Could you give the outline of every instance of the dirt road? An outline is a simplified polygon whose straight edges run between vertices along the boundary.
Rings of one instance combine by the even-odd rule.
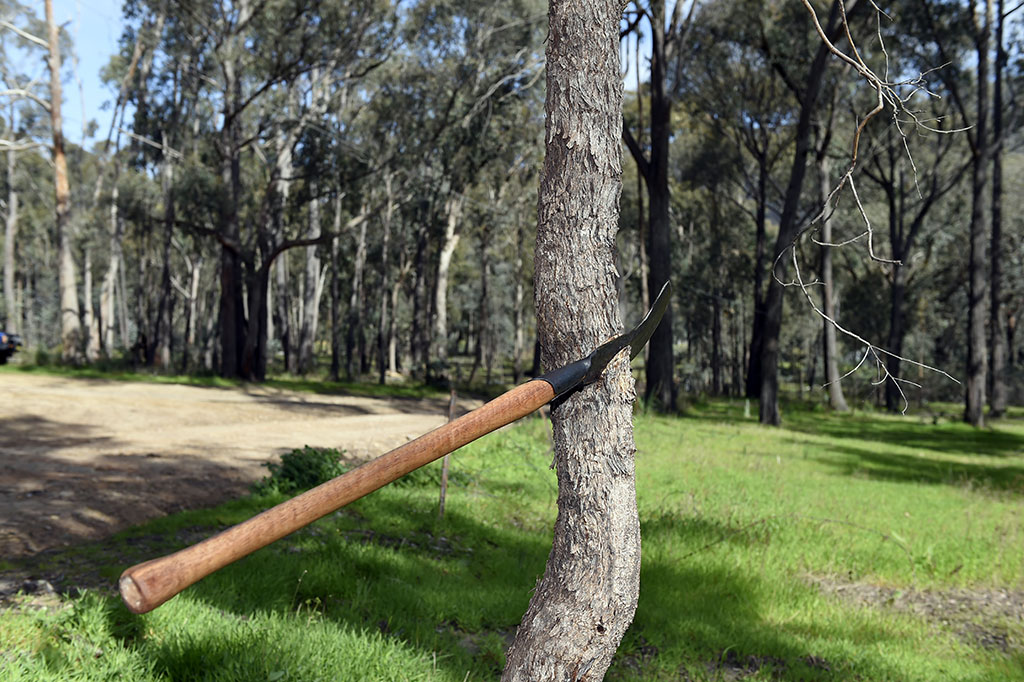
[[[273,457],[303,445],[340,448],[359,458],[380,454],[445,422],[446,400],[413,400],[314,395],[256,386],[230,389],[79,379],[6,372],[0,375],[0,387],[8,400],[0,414],[0,559],[31,555],[41,551],[99,537],[170,512],[216,504],[244,491],[247,484],[267,473],[261,465]]]

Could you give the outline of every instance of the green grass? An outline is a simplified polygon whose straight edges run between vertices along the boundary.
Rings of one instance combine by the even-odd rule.
[[[833,415],[819,409],[787,410],[785,429],[768,429],[743,418],[743,404],[720,401],[694,406],[684,418],[636,417],[638,493],[644,543],[640,605],[607,680],[1024,680],[1024,633],[1020,622],[993,616],[984,626],[1006,634],[1009,648],[984,648],[949,624],[879,605],[865,606],[821,593],[813,581],[893,588],[909,592],[997,588],[1024,590],[1024,415],[1019,411],[994,427],[976,432],[958,424],[866,413]],[[59,609],[13,608],[0,614],[0,680],[480,680],[497,678],[508,642],[547,559],[557,494],[545,421],[534,418],[470,445],[452,460],[459,475],[449,494],[446,518],[436,518],[437,489],[430,475],[382,490],[206,579],[149,615],[131,616],[108,589],[91,589]],[[157,520],[108,541],[37,560],[37,571],[92,576],[79,581],[111,584],[123,567],[196,540],[282,499],[264,495]]]

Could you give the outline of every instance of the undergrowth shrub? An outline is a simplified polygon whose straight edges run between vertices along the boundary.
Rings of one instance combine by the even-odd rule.
[[[281,456],[281,462],[268,462],[264,464],[270,471],[269,475],[252,485],[251,490],[257,494],[283,493],[289,494],[311,488],[346,473],[352,467],[342,460],[345,451],[332,448],[316,448],[307,445],[300,449],[295,449]]]

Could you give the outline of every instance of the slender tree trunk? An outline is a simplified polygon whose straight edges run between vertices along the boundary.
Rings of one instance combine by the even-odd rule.
[[[6,154],[8,187],[7,200],[7,213],[5,223],[4,258],[4,271],[3,275],[5,304],[4,311],[5,318],[4,323],[6,330],[11,331],[20,329],[21,316],[19,314],[15,294],[15,247],[18,228],[18,206],[19,196],[15,186],[16,153],[13,149],[9,149]],[[15,121],[12,107],[12,112],[10,126],[13,131]]]
[[[398,351],[398,336],[397,313],[403,281],[408,273],[408,267],[407,257],[403,254],[402,261],[398,275],[391,284],[391,318],[388,328],[388,371],[393,374],[399,372]]]
[[[777,239],[773,251],[772,266],[764,308],[761,356],[761,382],[759,416],[762,424],[777,425],[781,423],[778,396],[778,371],[784,295],[784,282],[787,276],[787,256],[783,256],[794,244],[799,229],[798,220],[801,194],[806,174],[815,114],[824,81],[830,53],[823,43],[818,48],[804,83],[794,138],[794,155],[780,219]],[[832,3],[826,34],[833,35],[839,23],[839,1]],[[847,11],[862,7],[864,2],[847,3]]]
[[[313,370],[315,366],[314,345],[318,328],[320,300],[322,295],[321,262],[317,252],[318,246],[305,246],[304,295],[300,332],[297,369],[299,374],[305,374]],[[318,238],[321,233],[321,221],[319,200],[315,198],[309,204],[309,217],[308,238]]]
[[[353,266],[353,270],[346,336],[346,375],[349,380],[356,379],[357,369],[361,371],[361,362],[357,354],[358,349],[362,347],[359,336],[363,333],[362,328],[363,298],[363,274],[366,258],[366,238],[367,220],[360,223]]]
[[[712,350],[711,357],[712,379],[712,395],[719,396],[723,391],[723,380],[722,371],[723,367],[722,338],[722,307],[719,284],[721,277],[722,248],[721,239],[719,203],[717,195],[718,187],[711,187],[712,223],[709,227],[711,232],[711,256],[714,281],[711,288],[712,300]]]
[[[989,407],[991,417],[1000,417],[1005,414],[1008,400],[1007,377],[1007,354],[1005,312],[1003,307],[1002,222],[1002,173],[1003,127],[1002,78],[1007,56],[1003,46],[1004,0],[998,0],[996,11],[996,56],[993,87],[993,148],[990,261],[990,311],[989,330],[991,363],[990,368],[990,390]]]
[[[118,188],[115,181],[112,191],[110,213],[108,266],[101,285],[100,300],[100,327],[101,343],[104,355],[108,358],[112,358],[115,345],[115,334],[117,314],[115,296],[122,256],[121,241],[123,229],[123,224],[118,214]]]
[[[972,203],[969,236],[969,258],[968,327],[967,331],[968,349],[964,420],[974,426],[984,426],[985,387],[987,376],[987,342],[985,325],[986,281],[986,232],[983,225],[985,192],[988,180],[991,151],[988,123],[989,34],[992,26],[992,1],[986,0],[984,4],[984,22],[976,37],[977,59],[977,118],[975,122],[975,144],[971,187]]]
[[[171,266],[172,242],[176,210],[173,193],[173,169],[166,132],[162,136],[163,153],[161,175],[164,206],[164,231],[162,249],[162,265],[158,312],[153,343],[156,347],[155,360],[157,365],[165,369],[169,368],[171,363],[171,355],[170,351],[172,330],[170,309],[173,295],[171,279]]]
[[[653,0],[652,10],[651,109],[650,123],[651,129],[650,169],[647,184],[649,195],[649,217],[648,254],[649,260],[648,291],[657,292],[673,275],[671,260],[671,236],[669,176],[669,154],[672,129],[671,114],[671,100],[665,89],[666,85],[665,0]],[[674,380],[672,309],[670,304],[662,321],[650,341],[646,378],[645,400],[667,411],[675,410],[677,390]]]
[[[331,303],[330,320],[331,350],[330,381],[339,381],[340,375],[340,313],[341,297],[339,252],[339,244],[342,219],[342,196],[339,192],[335,197],[333,235],[330,244],[331,272]]]
[[[539,199],[535,286],[539,329],[546,367],[558,367],[606,340],[619,326],[613,257],[621,180],[620,146],[622,81],[619,69],[618,32],[623,4],[606,0],[551,0],[549,6],[550,34],[547,44],[547,142]],[[634,391],[626,354],[620,354],[596,384],[572,395],[552,411],[555,464],[559,484],[558,509],[551,554],[508,654],[503,681],[601,679],[634,615],[639,594],[640,533],[635,494],[634,447],[631,418]]]
[[[50,113],[53,141],[53,154],[55,187],[56,227],[59,259],[58,276],[61,328],[62,361],[76,365],[82,363],[82,340],[76,279],[76,270],[72,250],[72,238],[70,220],[70,192],[63,134],[61,109],[62,99],[61,73],[61,57],[59,43],[59,28],[54,21],[52,0],[45,0],[45,11],[48,30],[50,85]]]
[[[488,225],[486,223],[481,226],[480,243],[480,268],[481,272],[480,289],[477,310],[476,330],[477,340],[474,356],[474,361],[470,375],[469,382],[473,382],[475,375],[481,365],[488,365],[487,377],[485,383],[490,384],[490,375],[488,358],[490,341],[489,336],[489,274],[490,267],[488,246],[490,238]],[[497,205],[493,194],[490,199],[492,205]]]
[[[93,303],[93,292],[91,250],[87,245],[84,250],[83,279],[84,315],[84,326],[86,341],[85,357],[87,362],[93,363],[100,357],[101,349],[99,326],[95,313]]]
[[[427,374],[432,380],[444,382],[448,380],[448,337],[447,294],[450,265],[460,237],[457,230],[461,217],[464,196],[452,194],[446,199],[445,210],[446,219],[444,236],[442,241],[436,274],[434,303],[435,311],[435,319],[432,348],[430,355],[430,362],[437,369]]]
[[[379,382],[382,386],[386,383],[388,359],[388,342],[390,337],[389,304],[390,282],[389,261],[390,241],[394,206],[392,198],[392,178],[389,173],[384,179],[385,190],[387,197],[386,206],[382,218],[383,228],[381,262],[381,276],[379,321],[378,330],[379,368]]]
[[[180,369],[183,374],[189,371],[192,353],[196,347],[196,326],[198,309],[199,288],[203,261],[201,256],[191,263],[185,325],[183,350]]]
[[[843,393],[837,359],[838,354],[836,328],[828,319],[823,324],[823,359],[830,405],[833,410],[845,412],[849,409]],[[835,320],[836,313],[832,259],[832,246],[820,246],[822,290],[822,310],[826,317]],[[825,150],[821,150],[818,159],[819,181],[819,200],[824,208],[827,204],[832,187],[830,180],[830,163]],[[832,217],[827,215],[822,224],[822,234],[821,241],[827,244],[832,244]]]
[[[758,156],[758,195],[756,201],[756,212],[755,227],[756,233],[754,271],[752,330],[749,349],[745,395],[749,398],[759,398],[763,374],[761,366],[761,353],[763,345],[765,296],[764,291],[764,283],[766,244],[766,218],[768,167],[767,156],[763,153]]]
[[[515,275],[515,282],[513,302],[513,383],[518,384],[522,377],[523,372],[524,332],[524,315],[523,311],[524,295],[524,231],[522,217],[517,212],[516,223],[516,253],[514,269]]]
[[[426,366],[429,350],[426,295],[427,288],[426,281],[427,229],[421,221],[417,228],[416,247],[414,261],[415,277],[413,291],[413,310],[412,327],[410,335],[410,353],[413,364],[424,378],[426,374]]]

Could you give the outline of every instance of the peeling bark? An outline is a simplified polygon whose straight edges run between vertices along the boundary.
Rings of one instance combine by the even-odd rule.
[[[621,179],[622,79],[619,71],[618,30],[622,6],[611,0],[552,0],[549,7],[550,33],[547,45],[546,153],[539,198],[535,285],[539,332],[545,367],[562,366],[615,333],[618,320],[614,258]],[[510,650],[502,680],[599,680],[604,676],[621,638],[633,619],[639,593],[640,537],[635,494],[633,441],[631,415],[635,392],[625,353],[612,362],[601,380],[566,399],[552,411],[555,464],[559,482],[558,511],[551,554]]]

